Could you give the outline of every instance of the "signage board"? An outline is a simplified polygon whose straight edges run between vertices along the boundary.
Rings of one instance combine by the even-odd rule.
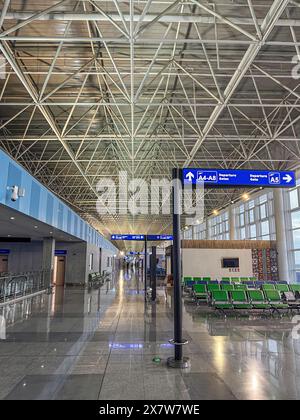
[[[289,171],[267,171],[245,170],[234,170],[212,169],[203,169],[199,168],[197,169],[183,169],[183,180],[185,185],[191,185],[203,184],[207,187],[212,188],[222,187],[226,188],[231,187],[235,188],[238,187],[249,187],[280,188],[292,188],[296,186],[296,176],[295,172]]]

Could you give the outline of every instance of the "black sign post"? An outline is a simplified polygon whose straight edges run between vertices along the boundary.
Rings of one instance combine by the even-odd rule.
[[[152,298],[152,302],[156,302],[157,294],[157,275],[156,271],[157,267],[157,249],[156,247],[152,247],[151,264],[151,280]]]
[[[144,280],[145,282],[144,287],[145,299],[145,303],[147,300],[147,260],[148,254],[147,249],[148,247],[147,236],[145,236],[145,250],[144,267]]]
[[[168,358],[168,366],[174,368],[187,368],[190,366],[189,359],[183,357],[183,346],[188,343],[182,339],[182,296],[181,273],[181,198],[180,183],[182,183],[182,171],[178,169],[173,169],[172,178],[174,183],[172,191],[173,211],[173,266],[174,300],[174,339],[170,341],[175,346],[175,354],[174,358]]]

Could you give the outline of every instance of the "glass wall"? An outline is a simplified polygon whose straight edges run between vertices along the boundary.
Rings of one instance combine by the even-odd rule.
[[[265,192],[257,195],[246,202],[240,203],[235,207],[236,229],[236,239],[241,240],[276,240],[274,212],[273,192]]]
[[[300,185],[298,185],[297,188],[291,190],[286,193],[285,202],[288,218],[286,223],[288,232],[287,234],[289,257],[290,275],[294,281],[300,283]]]
[[[212,240],[229,240],[229,213],[230,212],[226,211],[216,216],[215,216],[209,219],[209,238]]]
[[[194,233],[193,235],[195,240],[203,240],[207,239],[206,224],[206,222],[205,222],[198,225],[194,226]]]
[[[191,240],[194,239],[193,236],[193,227],[191,227],[189,228],[184,230],[183,235],[183,239],[187,240]]]

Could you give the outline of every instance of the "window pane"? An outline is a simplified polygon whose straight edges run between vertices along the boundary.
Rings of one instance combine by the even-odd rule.
[[[256,230],[256,225],[254,224],[255,225],[251,225],[250,228],[250,237],[252,238],[256,238],[257,235]]]
[[[300,230],[295,230],[294,232],[293,230],[293,235],[294,249],[300,249]]]
[[[291,209],[294,209],[299,207],[298,192],[298,190],[296,189],[294,190],[289,193],[290,199],[290,203]]]
[[[261,223],[261,226],[262,236],[267,235],[269,235],[270,231],[269,230],[269,221],[265,221]]]
[[[244,226],[245,224],[245,216],[243,212],[241,215],[240,213],[240,226]]]
[[[249,202],[249,209],[251,209],[255,207],[255,203],[254,200],[253,200]]]
[[[245,228],[243,228],[240,230],[241,240],[247,239],[246,238],[246,232]]]
[[[267,216],[266,204],[262,205],[260,207],[260,217],[261,219],[265,219]]]
[[[292,218],[292,225],[293,229],[297,229],[300,228],[300,211],[296,211],[291,214]]]
[[[254,210],[253,209],[249,211],[249,222],[252,223],[253,223],[255,219],[254,214]]]
[[[300,266],[300,251],[297,251],[294,253],[295,257],[295,264],[299,266]]]
[[[259,197],[259,201],[260,203],[264,203],[267,202],[268,198],[267,199],[267,195],[263,195]]]

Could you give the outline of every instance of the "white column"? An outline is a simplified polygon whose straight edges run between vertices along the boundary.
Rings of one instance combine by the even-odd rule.
[[[236,239],[236,230],[235,215],[234,208],[231,204],[231,206],[229,206],[229,239],[232,241]]]
[[[42,270],[45,271],[49,272],[53,272],[54,266],[55,246],[55,239],[51,238],[44,238],[43,241],[43,249],[42,266]],[[47,278],[47,282],[50,286],[52,279],[48,274]]]
[[[274,209],[275,217],[276,237],[278,257],[279,275],[279,281],[290,281],[289,276],[288,254],[287,247],[286,227],[285,220],[283,193],[283,189],[274,189]]]

